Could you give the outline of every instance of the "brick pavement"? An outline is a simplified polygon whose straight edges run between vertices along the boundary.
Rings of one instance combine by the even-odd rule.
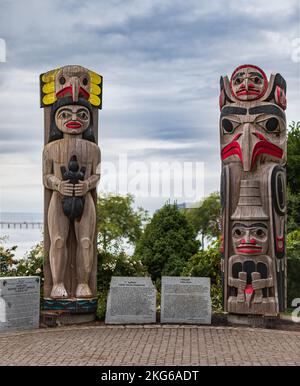
[[[300,332],[230,327],[193,326],[148,325],[150,326],[75,326],[0,334],[0,365],[300,365]]]

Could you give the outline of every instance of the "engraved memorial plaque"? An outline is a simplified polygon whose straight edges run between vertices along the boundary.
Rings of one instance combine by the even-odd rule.
[[[0,332],[4,331],[13,330],[37,328],[39,327],[40,297],[40,277],[30,276],[28,277],[0,277]]]
[[[211,324],[211,310],[210,287],[210,278],[204,277],[162,277],[161,308],[161,323],[176,323],[199,324]]]
[[[148,277],[112,277],[110,285],[110,289],[107,302],[107,308],[105,322],[108,324],[139,324],[156,323],[156,290],[150,278]]]

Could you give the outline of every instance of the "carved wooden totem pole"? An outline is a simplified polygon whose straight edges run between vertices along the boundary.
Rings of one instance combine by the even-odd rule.
[[[44,211],[44,253],[45,257],[44,270],[45,279],[44,288],[44,310],[64,310],[75,313],[94,313],[97,304],[96,281],[97,260],[96,255],[96,187],[100,177],[100,150],[97,144],[98,138],[98,110],[102,104],[102,77],[99,75],[80,66],[70,65],[41,74],[40,80],[41,105],[44,109],[44,135],[45,143],[43,155]]]
[[[275,316],[286,307],[285,301],[286,297],[285,223],[286,211],[286,173],[285,169],[286,155],[286,82],[280,74],[272,74],[269,82],[263,70],[253,65],[242,65],[235,70],[230,79],[226,76],[221,78],[220,109],[220,133],[222,168],[221,187],[222,213],[222,243],[221,247],[222,259],[224,307],[227,312],[235,314]]]

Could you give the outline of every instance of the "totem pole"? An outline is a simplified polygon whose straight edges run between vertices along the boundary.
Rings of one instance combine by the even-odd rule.
[[[286,287],[285,229],[286,211],[286,173],[285,169],[286,155],[286,82],[280,74],[272,74],[269,82],[264,71],[253,65],[242,65],[233,72],[230,81],[227,76],[221,77],[220,110],[220,137],[222,166],[221,187],[222,221],[221,265],[223,276],[223,295],[225,311],[234,314],[275,316],[286,308]]]
[[[80,66],[70,65],[40,75],[40,85],[41,105],[44,109],[44,136],[45,144],[43,154],[44,213],[44,274],[45,278],[44,287],[44,310],[63,310],[74,313],[93,313],[97,307],[96,278],[97,265],[96,244],[96,187],[100,179],[100,150],[97,144],[98,138],[98,111],[102,104],[102,77],[95,73]]]

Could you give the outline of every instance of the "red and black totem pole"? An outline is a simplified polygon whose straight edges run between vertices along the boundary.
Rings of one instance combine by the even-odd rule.
[[[230,80],[227,76],[221,77],[220,110],[220,136],[222,167],[221,186],[222,216],[222,243],[221,247],[222,261],[224,309],[232,314],[275,316],[286,308],[286,267],[285,244],[286,202],[286,118],[285,114],[286,104],[286,82],[280,74],[272,74],[269,81],[263,70],[253,65],[243,65],[234,70]]]

